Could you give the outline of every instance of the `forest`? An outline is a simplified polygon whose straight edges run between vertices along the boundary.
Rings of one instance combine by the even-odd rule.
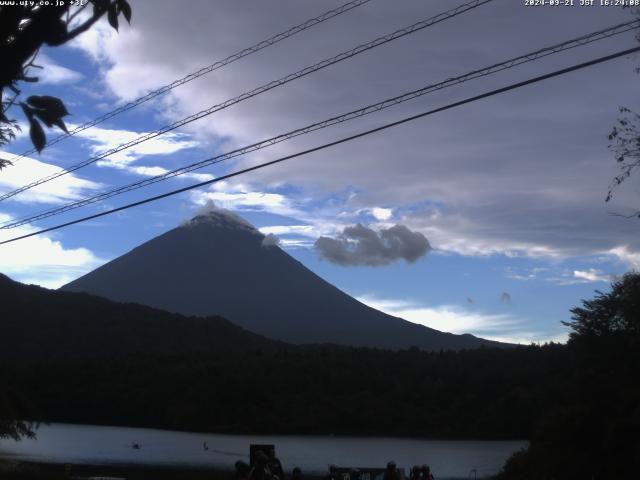
[[[239,330],[221,320],[239,344],[227,339],[227,349],[187,349],[172,344],[164,350],[143,351],[147,341],[158,344],[152,335],[139,339],[138,349],[103,349],[100,356],[81,350],[44,358],[34,353],[26,355],[22,345],[3,341],[0,375],[13,400],[31,420],[154,427],[209,432],[386,435],[449,438],[522,438],[531,440],[529,448],[511,457],[501,478],[632,478],[640,464],[640,384],[637,380],[640,362],[640,274],[629,274],[614,284],[610,293],[600,293],[573,310],[569,343],[499,349],[483,348],[462,351],[424,352],[414,348],[398,351],[321,346],[294,346],[270,341]],[[102,346],[117,340],[116,334],[127,336],[116,318],[117,328],[103,329]],[[54,348],[31,327],[31,334],[39,352]],[[135,306],[140,312],[154,313],[153,309]],[[64,294],[67,300],[89,296]],[[107,301],[100,312],[109,312]],[[77,337],[67,329],[66,337]],[[68,341],[63,348],[74,348]]]

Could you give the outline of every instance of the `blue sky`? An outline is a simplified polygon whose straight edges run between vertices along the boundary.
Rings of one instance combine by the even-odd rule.
[[[209,201],[235,211],[265,232],[279,236],[282,248],[320,276],[369,305],[441,330],[520,342],[565,340],[569,310],[598,289],[606,290],[612,278],[640,265],[637,221],[611,216],[611,212],[625,213],[640,203],[637,181],[632,180],[606,205],[603,197],[616,169],[606,138],[621,105],[638,108],[637,57],[624,59],[471,105],[260,172],[0,248],[0,271],[18,280],[55,288],[183,222]],[[611,8],[527,9],[518,2],[497,0],[474,11],[362,55],[235,106],[1,203],[0,220],[14,219],[156,174],[446,78],[630,19],[630,12]],[[44,94],[62,97],[71,113],[66,123],[78,125],[166,83],[340,4],[282,1],[248,7],[235,2],[192,2],[183,10],[174,2],[136,1],[133,22],[116,33],[104,22],[66,47],[44,49],[38,61],[44,66],[39,84],[25,86],[23,95]],[[400,7],[376,0],[202,78],[49,148],[0,172],[0,192],[6,192],[193,113],[371,39],[453,7],[450,2],[406,2]],[[322,131],[184,177],[180,177],[0,235],[5,238],[103,210],[290,153],[548,71],[636,45],[632,32],[423,98],[347,124]],[[323,257],[314,245],[318,237],[341,238],[345,228],[359,223],[377,232],[399,224],[425,236],[432,249],[413,263],[401,259],[379,266],[338,265]],[[31,146],[25,130],[5,151],[17,155]]]

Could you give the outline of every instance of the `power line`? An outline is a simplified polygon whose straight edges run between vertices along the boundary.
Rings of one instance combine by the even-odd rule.
[[[359,54],[421,30],[476,8],[494,0],[474,0],[452,9],[375,39],[369,42],[358,46],[281,78],[270,82],[219,104],[214,105],[152,132],[142,135],[131,141],[115,147],[65,169],[1,195],[0,202],[29,189],[55,179],[89,165],[109,156],[164,134],[219,111],[322,69],[355,56]]]
[[[300,152],[247,168],[222,176],[148,198],[106,211],[95,214],[34,232],[9,239],[0,242],[0,245],[6,244],[104,216],[172,196],[181,193],[208,185],[292,159],[322,150],[406,123],[447,110],[532,84],[614,59],[626,55],[640,51],[640,47],[635,47],[589,61],[516,83],[475,96],[393,122],[353,135]]]
[[[478,78],[489,75],[563,51],[585,45],[640,27],[640,20],[636,20],[591,33],[529,53],[477,70],[411,91],[395,97],[355,110],[267,139],[158,175],[131,183],[90,197],[79,200],[32,215],[2,224],[0,229],[13,228],[53,216],[125,193],[196,170],[288,140],[292,138],[348,121],[388,108],[424,95]]]
[[[285,31],[277,34],[252,46],[246,48],[210,65],[202,68],[183,77],[146,94],[75,128],[68,133],[62,134],[47,142],[46,147],[55,144],[67,138],[129,110],[154,98],[164,94],[177,87],[185,84],[254,53],[295,35],[305,30],[358,7],[372,0],[354,0],[336,8],[328,11],[316,17],[312,18]],[[27,155],[37,152],[35,147],[26,151],[14,159],[13,162]]]

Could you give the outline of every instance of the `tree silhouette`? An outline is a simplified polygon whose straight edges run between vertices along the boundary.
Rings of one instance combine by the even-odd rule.
[[[50,128],[55,126],[67,132],[63,119],[69,113],[61,100],[55,97],[44,95],[32,95],[24,101],[18,100],[21,92],[19,86],[20,82],[36,83],[39,79],[31,72],[42,67],[35,63],[39,50],[43,45],[60,46],[88,30],[102,17],[106,14],[109,23],[114,29],[118,30],[120,14],[130,23],[132,11],[127,0],[91,0],[71,12],[71,2],[59,2],[61,5],[29,5],[0,6],[0,146],[8,143],[14,139],[19,127],[17,120],[9,117],[8,111],[15,106],[20,107],[29,124],[30,139],[39,153],[46,145],[46,136],[42,124]],[[91,5],[92,13],[82,20],[83,11]],[[0,159],[0,169],[10,165],[9,161]]]
[[[566,352],[570,375],[557,392],[554,404],[538,420],[528,448],[511,457],[498,479],[503,480],[571,479],[587,478],[600,480],[637,478],[640,467],[640,392],[637,379],[640,366],[640,273],[632,272],[613,282],[611,293],[596,292],[594,299],[582,301],[582,306],[572,309],[572,322],[562,322],[572,328]]]
[[[32,75],[32,70],[42,68],[34,62],[42,45],[60,46],[88,30],[102,17],[106,14],[109,24],[117,31],[120,14],[130,23],[132,12],[127,0],[91,0],[71,12],[71,2],[59,2],[61,5],[29,5],[25,2],[18,2],[12,6],[0,6],[0,147],[15,139],[16,133],[20,128],[16,119],[9,117],[9,110],[16,105],[20,107],[29,124],[30,138],[35,148],[40,152],[46,144],[46,136],[42,124],[50,128],[54,126],[67,131],[63,118],[69,113],[61,99],[46,95],[33,95],[20,102],[20,82],[37,83],[39,77]],[[0,438],[19,438],[33,435],[33,423],[16,420],[24,415],[30,415],[30,410],[20,407],[27,402],[17,401],[6,381],[0,380]],[[78,20],[89,5],[93,11],[84,20]],[[0,170],[11,165],[10,161],[0,158]]]
[[[620,113],[621,115],[608,137],[610,141],[609,148],[613,153],[619,168],[621,172],[613,180],[609,187],[606,198],[607,203],[611,200],[615,189],[627,179],[640,165],[640,115],[633,111],[625,107],[620,107]],[[627,217],[640,217],[640,210],[637,210]]]
[[[634,272],[626,273],[623,278],[613,282],[611,292],[605,294],[597,290],[595,299],[583,300],[583,306],[572,309],[572,322],[561,322],[567,326],[571,327],[573,331],[570,335],[571,340],[578,340],[584,337],[606,337],[616,335],[623,335],[629,338],[637,339],[640,335],[640,274]]]
[[[610,142],[609,149],[613,153],[621,173],[615,177],[609,186],[605,200],[607,202],[611,201],[616,188],[629,178],[633,172],[640,166],[640,116],[635,112],[626,107],[619,108],[620,116],[611,131],[608,137]],[[630,8],[632,14],[640,19],[640,9],[625,6],[622,8]],[[630,218],[635,217],[640,218],[640,208],[630,215],[620,215]],[[640,34],[637,34],[635,38],[640,42]],[[635,72],[640,74],[640,67],[637,67]]]

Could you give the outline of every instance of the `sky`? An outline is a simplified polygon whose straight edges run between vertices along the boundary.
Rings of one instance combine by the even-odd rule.
[[[180,224],[210,202],[233,211],[279,240],[279,246],[320,276],[366,304],[411,321],[453,333],[471,333],[488,338],[523,343],[566,340],[570,310],[598,290],[606,291],[614,278],[640,266],[640,220],[621,217],[640,206],[639,178],[631,178],[605,203],[607,188],[618,171],[607,137],[623,106],[639,111],[639,57],[632,55],[450,110],[222,182],[57,231],[0,246],[0,271],[19,281],[56,288],[125,253],[140,244]],[[632,19],[630,11],[611,6],[526,6],[520,1],[498,0],[318,71],[1,202],[0,221],[5,222],[127,184],[498,62]],[[66,46],[42,49],[38,59],[40,83],[24,85],[23,95],[54,95],[62,98],[71,114],[65,119],[69,126],[81,124],[174,80],[340,5],[337,1],[273,0],[268,2],[136,0],[130,27],[123,20],[117,33],[104,20]],[[390,2],[374,0],[194,81],[0,170],[0,192],[6,192],[320,61],[459,5],[449,0]],[[637,45],[633,31],[444,90],[378,112],[40,222],[0,232],[3,240],[181,187],[322,144],[522,80]],[[11,159],[30,147],[26,125],[16,141],[6,146],[1,158]]]

